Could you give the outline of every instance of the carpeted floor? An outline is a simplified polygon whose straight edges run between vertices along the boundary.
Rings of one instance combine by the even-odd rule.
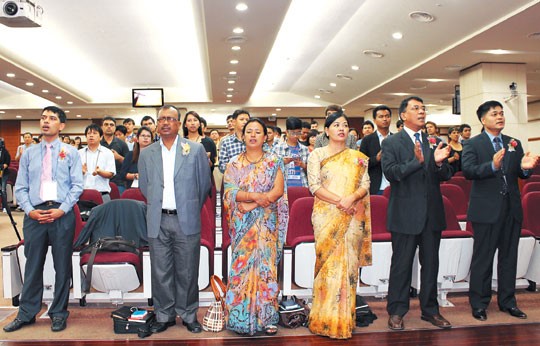
[[[29,326],[13,333],[0,332],[0,339],[7,340],[113,340],[139,339],[136,334],[114,334],[110,313],[115,309],[113,306],[96,308],[91,306],[83,307],[74,304],[70,309],[70,316],[68,320],[68,327],[65,331],[58,333],[50,332],[50,320],[46,318],[38,319],[35,325]],[[533,293],[520,291],[517,298],[519,306],[528,314],[528,320],[519,320],[499,311],[494,300],[488,310],[488,321],[482,322],[475,320],[471,315],[466,295],[462,293],[449,296],[455,307],[442,309],[441,313],[453,324],[454,328],[492,325],[497,324],[540,323],[540,292]],[[163,339],[219,338],[230,338],[239,337],[234,333],[227,331],[218,333],[204,332],[200,334],[190,334],[178,319],[176,326],[171,327],[163,333],[153,335],[148,338],[156,340]],[[374,332],[387,332],[387,320],[388,316],[385,310],[386,301],[368,297],[368,302],[378,318],[371,326],[363,328],[356,328],[355,333]],[[405,318],[405,330],[438,329],[430,324],[420,319],[420,313],[417,299],[412,299],[411,304],[411,310]],[[307,328],[300,328],[292,330],[281,328],[277,334],[281,336],[292,335],[298,336],[311,334]],[[15,317],[15,313],[0,323],[0,328],[8,323]],[[199,321],[201,321],[206,308],[201,308],[199,312]]]

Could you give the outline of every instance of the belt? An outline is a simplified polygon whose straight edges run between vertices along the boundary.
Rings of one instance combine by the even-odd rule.
[[[172,215],[177,215],[177,210],[163,209],[162,208],[162,212],[163,214]]]
[[[110,193],[108,192],[100,192],[102,196],[103,195],[107,195]]]
[[[53,206],[60,205],[60,203],[55,201],[46,201],[38,205],[35,206],[37,207],[48,207]]]

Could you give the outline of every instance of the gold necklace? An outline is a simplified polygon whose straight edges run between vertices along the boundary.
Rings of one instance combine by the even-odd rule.
[[[247,153],[244,153],[244,156],[245,160],[252,164],[255,164],[260,162],[264,156],[264,151],[263,153],[259,159],[253,162],[254,161],[249,160],[248,155],[247,157]]]

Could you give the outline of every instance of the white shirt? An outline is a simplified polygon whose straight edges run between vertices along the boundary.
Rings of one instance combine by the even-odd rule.
[[[404,126],[403,130],[404,129],[411,139],[414,145],[416,143],[416,139],[414,135],[415,133],[419,133],[420,134],[420,138],[419,139],[422,144],[423,137],[422,139],[422,131],[414,132],[414,131],[410,129],[405,126]]]
[[[174,181],[174,170],[175,166],[176,152],[178,140],[178,135],[176,138],[170,150],[164,145],[162,139],[160,139],[161,151],[163,166],[163,180],[164,178],[163,197],[162,208],[170,210],[177,210],[176,203]]]
[[[381,186],[380,184],[379,190],[381,191],[385,189],[386,187],[390,186],[390,183],[386,178],[384,174],[385,173],[382,173]],[[381,147],[382,145],[382,141],[390,135],[390,133],[388,133],[386,137],[382,135],[378,130],[377,132],[380,145]]]
[[[90,150],[88,147],[78,150],[83,166],[85,163],[87,167],[87,172],[84,176],[84,189],[94,189],[103,192],[110,192],[109,179],[96,175],[92,175],[98,165],[101,170],[116,174],[116,168],[114,156],[111,150],[99,145],[95,151]]]

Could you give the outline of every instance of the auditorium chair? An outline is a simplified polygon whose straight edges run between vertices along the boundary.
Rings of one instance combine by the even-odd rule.
[[[441,194],[449,199],[455,212],[458,222],[460,222],[460,229],[465,229],[465,225],[467,217],[468,201],[463,190],[459,186],[452,184],[441,184],[440,186]]]
[[[529,280],[533,283],[533,286],[540,282],[540,191],[533,191],[524,195],[522,201],[524,214],[523,227],[534,233],[535,241],[533,252],[525,278]]]
[[[311,218],[314,201],[314,197],[301,197],[294,202],[289,215],[289,221],[286,239],[283,254],[283,286],[282,293],[284,296],[289,295],[295,295],[299,297],[311,297],[314,277],[315,255],[314,233]],[[297,286],[301,288],[293,288],[293,283]]]
[[[291,209],[294,202],[298,199],[304,197],[312,197],[311,193],[307,187],[299,187],[293,186],[295,187],[288,187],[287,190],[288,203],[289,213]]]
[[[459,186],[463,191],[465,195],[466,200],[468,201],[469,199],[472,186],[472,181],[467,179],[463,176],[453,176],[451,179],[446,182],[446,184],[451,184]]]
[[[388,199],[390,198],[391,190],[391,186],[387,186],[383,191],[383,196],[387,198]]]
[[[391,234],[387,229],[387,218],[388,200],[386,197],[378,195],[370,195],[371,214],[372,250],[372,266],[361,267],[359,285],[357,290],[360,295],[373,295],[381,298],[387,295],[392,253]]]
[[[142,193],[139,188],[128,188],[122,193],[121,198],[122,199],[131,199],[141,201],[145,203],[147,202],[145,197]]]
[[[525,180],[525,185],[531,183],[536,182],[540,182],[540,174],[533,174],[533,175],[529,177],[529,178]]]
[[[111,200],[118,199],[120,198],[120,194],[118,186],[113,182],[109,182],[109,185],[111,189],[110,194],[110,198]]]
[[[84,189],[79,197],[79,201],[86,201],[93,202],[98,205],[102,205],[104,203],[103,200],[101,193],[97,190],[93,189]]]
[[[523,187],[521,194],[523,199],[524,196],[528,193],[534,191],[540,191],[540,182],[527,182]]]
[[[221,246],[214,252],[216,258],[215,262],[214,269],[215,274],[223,278],[224,283],[228,281],[228,277],[230,265],[230,260],[232,255],[231,242],[229,231],[228,223],[226,219],[226,215],[222,211],[221,222]]]

